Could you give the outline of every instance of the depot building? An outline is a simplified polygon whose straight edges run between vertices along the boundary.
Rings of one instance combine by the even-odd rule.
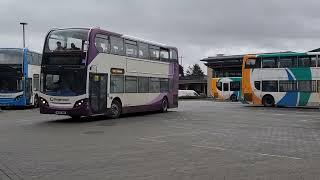
[[[227,56],[222,54],[218,54],[217,56],[212,57],[208,57],[201,60],[207,67],[207,96],[210,97],[212,96],[212,78],[231,77],[241,77],[242,75],[242,62],[244,55],[233,55]]]

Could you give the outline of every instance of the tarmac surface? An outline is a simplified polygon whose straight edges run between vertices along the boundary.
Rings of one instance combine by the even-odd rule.
[[[85,118],[75,121],[65,116],[47,115],[40,115],[38,109],[3,110],[0,114],[0,179],[126,179],[157,179],[161,180],[176,179],[197,179],[201,180],[210,179],[291,179],[320,179],[320,118],[318,109],[251,107],[240,103],[222,102],[215,102],[207,100],[187,100],[179,102],[179,108],[171,110],[167,113],[154,113],[127,115],[119,119],[113,120],[103,117],[97,117]]]

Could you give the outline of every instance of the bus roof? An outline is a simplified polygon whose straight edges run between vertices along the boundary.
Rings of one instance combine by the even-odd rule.
[[[151,45],[158,46],[165,48],[173,49],[177,50],[177,48],[172,46],[165,45],[165,44],[148,40],[142,39],[143,38],[138,38],[133,36],[121,34],[120,33],[116,33],[114,32],[101,29],[99,28],[101,27],[93,27],[91,28],[53,28],[50,32],[54,30],[68,30],[77,29],[90,30],[94,30],[98,31],[117,36],[119,36],[125,39],[138,41],[146,43]]]
[[[280,53],[275,53],[261,54],[257,54],[257,57],[267,58],[270,57],[277,57],[292,56],[304,56],[308,54],[306,53],[290,52],[282,52]]]
[[[41,53],[34,51],[30,50],[27,48],[0,48],[0,50],[6,50],[19,51],[23,51],[25,49],[29,52],[40,54],[41,54]]]

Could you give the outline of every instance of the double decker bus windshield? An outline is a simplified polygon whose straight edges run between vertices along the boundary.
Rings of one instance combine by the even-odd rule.
[[[22,70],[23,58],[23,52],[22,50],[14,49],[0,49],[0,93],[14,93],[19,92],[23,90]]]
[[[14,93],[18,92],[23,91],[23,85],[21,77],[0,77],[0,93]]]
[[[65,51],[87,51],[88,47],[88,34],[89,30],[85,29],[67,29],[63,30],[55,30],[50,33],[46,42],[45,49],[46,52]]]
[[[82,69],[73,69],[75,70],[67,69],[54,70],[52,69],[45,69],[43,72],[44,85],[44,89],[42,91],[43,93],[54,96],[76,96],[80,95],[85,94],[86,80],[86,72],[84,68]]]

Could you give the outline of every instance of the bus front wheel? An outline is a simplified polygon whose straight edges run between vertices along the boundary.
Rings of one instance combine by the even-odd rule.
[[[273,96],[269,95],[267,95],[263,97],[262,101],[264,106],[267,107],[272,107],[276,104],[275,103]]]
[[[117,100],[113,100],[111,106],[110,113],[110,117],[113,119],[119,118],[121,114],[122,110],[122,108],[121,103]]]

